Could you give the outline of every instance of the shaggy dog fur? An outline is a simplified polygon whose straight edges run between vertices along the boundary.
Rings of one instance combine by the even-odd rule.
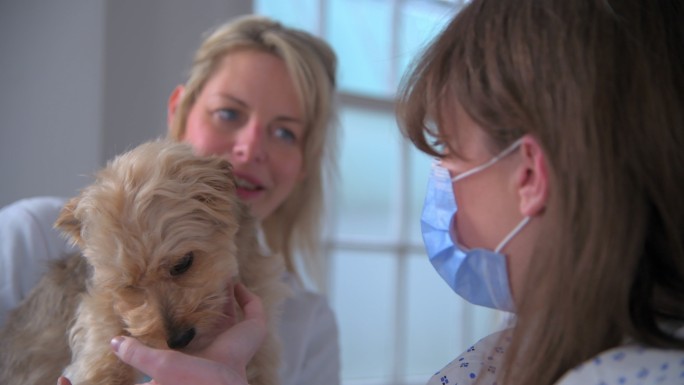
[[[96,181],[65,206],[56,224],[80,248],[82,255],[71,256],[57,262],[18,309],[14,311],[0,335],[0,385],[52,385],[63,372],[74,384],[131,385],[140,374],[120,361],[112,352],[109,341],[116,335],[131,335],[152,347],[176,349],[190,354],[207,346],[229,321],[225,315],[227,306],[234,306],[230,284],[240,281],[261,297],[272,324],[274,308],[286,292],[279,279],[283,268],[279,258],[261,255],[255,233],[255,225],[246,208],[237,198],[230,163],[215,157],[196,157],[188,145],[154,140],[116,158],[97,174]],[[278,345],[271,332],[265,344],[250,363],[248,374],[250,384],[277,384]]]

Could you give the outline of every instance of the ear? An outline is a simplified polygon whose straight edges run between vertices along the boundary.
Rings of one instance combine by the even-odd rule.
[[[518,175],[517,187],[520,198],[520,211],[523,216],[534,216],[542,214],[547,202],[549,190],[549,182],[545,155],[543,150],[537,139],[530,135],[527,135],[522,138],[520,148],[520,153],[522,161],[521,171]]]
[[[60,230],[69,237],[72,243],[81,247],[83,241],[81,237],[82,222],[75,217],[75,211],[79,201],[79,196],[68,201],[62,209],[59,216],[54,225],[54,227]]]
[[[167,112],[167,126],[170,131],[172,126],[172,122],[174,121],[176,114],[177,109],[179,105],[185,90],[184,85],[178,85],[173,91],[170,96],[168,101]]]
[[[195,169],[199,172],[194,173],[198,176],[196,183],[202,183],[210,189],[203,189],[198,193],[192,197],[204,203],[219,202],[224,202],[220,199],[217,199],[217,195],[222,197],[225,196],[234,196],[236,193],[236,182],[233,173],[233,166],[228,160],[218,157],[201,158],[200,168]]]

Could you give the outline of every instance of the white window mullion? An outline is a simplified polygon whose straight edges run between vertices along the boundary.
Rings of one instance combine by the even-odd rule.
[[[328,0],[318,0],[318,14],[319,16],[317,22],[317,35],[323,38],[326,38],[327,18]]]
[[[392,383],[397,384],[403,383],[406,352],[406,333],[407,329],[405,316],[406,312],[406,278],[407,274],[405,253],[401,246],[396,255],[397,261],[395,301],[395,311],[394,318],[396,322],[394,332],[394,354],[392,376]],[[398,49],[397,33],[399,29],[399,19],[401,15],[400,0],[392,0],[392,16],[390,28],[392,29],[389,57],[391,61],[386,79],[388,88],[395,88],[397,67],[395,62]],[[398,193],[399,225],[397,237],[397,244],[401,245],[406,238],[405,225],[407,216],[406,209],[407,196],[406,181],[406,173],[400,173]],[[407,170],[406,155],[402,149],[400,154],[401,170]]]
[[[396,312],[395,317],[396,321],[395,340],[394,365],[392,384],[404,384],[406,363],[405,364],[407,346],[405,336],[407,332],[407,321],[405,316],[407,305],[406,297],[407,299],[407,285],[401,283],[408,276],[407,267],[407,255],[404,248],[397,255],[398,261],[397,276],[398,276],[396,289],[395,306]]]
[[[398,85],[399,71],[400,66],[398,62],[400,46],[399,38],[401,26],[401,17],[404,0],[392,0],[392,5],[391,34],[390,58],[392,62],[389,69],[390,73],[390,88],[393,90],[392,95],[396,95],[396,89]]]
[[[410,163],[409,152],[403,141],[400,141],[400,170],[405,170],[400,174],[398,190],[400,215],[399,220],[398,237],[397,242],[400,246],[397,254],[398,262],[395,297],[395,320],[396,318],[394,365],[392,384],[404,384],[407,352],[406,335],[408,330],[406,316],[407,308],[408,288],[405,281],[408,276],[408,246],[406,241],[409,237],[407,224],[410,216],[409,209],[410,195]],[[397,62],[400,42],[398,38],[400,29],[402,5],[403,0],[392,0],[391,38],[390,51],[390,57],[392,62],[389,67],[389,87],[396,90],[399,66]]]

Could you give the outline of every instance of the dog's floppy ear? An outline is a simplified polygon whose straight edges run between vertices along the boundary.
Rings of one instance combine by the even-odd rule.
[[[219,185],[219,189],[223,190],[227,189],[230,194],[235,194],[235,190],[237,189],[237,183],[234,176],[233,171],[233,166],[228,160],[224,159],[220,159],[219,169],[225,178],[225,180],[231,183],[227,185],[225,184]]]
[[[227,160],[223,158],[218,158],[218,163],[217,167],[224,179],[222,180],[215,181],[216,183],[212,186],[216,189],[220,191],[227,191],[231,194],[235,194],[236,184],[233,173],[233,167],[231,163]],[[231,182],[227,184],[225,182]]]
[[[62,209],[59,216],[54,225],[54,227],[60,230],[68,236],[73,244],[81,246],[82,242],[81,234],[82,224],[80,220],[75,215],[75,210],[79,201],[79,197],[76,197],[69,200]]]
[[[201,182],[210,188],[210,190],[205,190],[193,195],[193,198],[203,203],[211,203],[216,201],[217,195],[224,198],[226,197],[235,196],[235,191],[237,187],[233,172],[232,164],[228,160],[217,157],[206,158],[203,162],[212,162],[210,163],[202,163],[204,172],[203,177],[198,178]],[[212,168],[205,167],[210,164]],[[222,199],[217,202],[225,201]]]

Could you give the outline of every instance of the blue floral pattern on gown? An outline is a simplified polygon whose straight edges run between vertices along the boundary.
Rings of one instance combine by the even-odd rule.
[[[476,384],[497,385],[503,385],[496,382],[496,376],[498,368],[503,364],[503,357],[510,340],[507,331],[502,331],[490,335],[482,339],[470,347],[462,355],[458,357],[441,370],[433,375],[431,379],[428,381],[428,385],[468,385],[475,384],[475,381],[481,381]]]
[[[604,352],[568,372],[555,385],[684,385],[684,351],[660,349],[633,344],[627,344]],[[502,365],[505,351],[510,341],[507,331],[502,331],[483,338],[437,373],[428,381],[427,385],[471,385],[475,384],[482,385],[506,385],[497,382],[497,372]]]
[[[635,344],[628,344],[609,350],[582,364],[569,372],[558,381],[556,385],[684,385],[684,351],[678,350],[670,350],[647,347]]]

